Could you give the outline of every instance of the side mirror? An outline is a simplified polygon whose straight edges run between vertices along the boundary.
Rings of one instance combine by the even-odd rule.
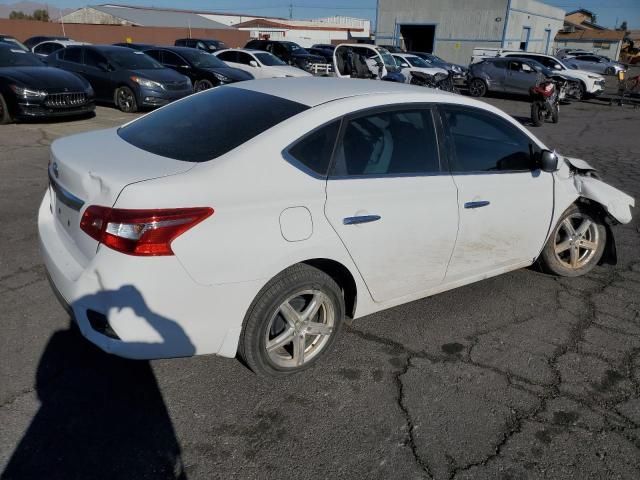
[[[539,165],[541,170],[545,172],[554,172],[558,170],[558,157],[556,153],[548,150],[545,150],[540,153],[539,160]]]
[[[250,66],[256,68],[260,66],[258,64],[257,61],[253,60],[252,59],[249,63]]]
[[[186,65],[180,65],[178,68],[182,70],[188,70],[192,68],[190,67],[192,66],[184,64]]]

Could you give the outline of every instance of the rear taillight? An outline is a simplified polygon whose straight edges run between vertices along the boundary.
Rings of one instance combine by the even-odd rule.
[[[174,255],[170,245],[173,240],[214,213],[213,209],[208,207],[192,208],[134,210],[124,209],[116,209],[100,206],[90,206],[85,211],[81,219],[80,228],[91,237],[110,248],[123,253],[140,256],[151,256]]]

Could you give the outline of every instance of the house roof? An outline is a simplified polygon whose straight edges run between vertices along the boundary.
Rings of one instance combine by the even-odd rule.
[[[278,28],[292,30],[321,30],[342,31],[363,32],[365,28],[359,27],[348,27],[344,25],[336,25],[328,23],[313,21],[281,20],[259,18],[257,19],[251,20],[233,25],[237,28]]]
[[[581,30],[575,32],[567,33],[559,32],[556,36],[556,40],[585,40],[608,41],[622,41],[625,35],[625,32],[613,30]]]
[[[118,5],[95,5],[87,7],[121,19],[129,23],[139,26],[174,27],[184,27],[216,29],[229,29],[230,27],[221,23],[206,18],[194,12],[178,10],[167,10],[151,8],[122,6]]]

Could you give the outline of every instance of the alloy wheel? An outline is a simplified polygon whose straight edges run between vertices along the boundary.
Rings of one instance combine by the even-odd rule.
[[[560,224],[556,230],[554,246],[555,257],[566,267],[572,269],[579,269],[585,266],[592,260],[598,249],[600,239],[597,225],[594,221],[578,212],[565,218]]]
[[[199,80],[195,83],[194,88],[194,92],[198,92],[203,91],[209,89],[213,87],[213,84],[208,80]]]
[[[281,304],[268,323],[265,335],[265,347],[270,361],[279,367],[290,368],[300,367],[319,355],[326,346],[333,332],[336,321],[336,313],[332,302],[326,294],[319,290],[313,289],[298,292],[288,298]]]
[[[124,88],[120,88],[117,93],[118,107],[123,111],[127,112],[131,110],[134,104],[135,99],[132,92]]]
[[[483,80],[475,80],[473,81],[472,81],[469,87],[469,91],[472,96],[476,97],[480,97],[484,95],[486,91],[485,83],[481,81]]]

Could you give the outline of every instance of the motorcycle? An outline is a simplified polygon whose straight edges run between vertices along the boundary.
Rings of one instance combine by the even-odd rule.
[[[558,123],[559,119],[560,102],[567,97],[568,82],[564,77],[558,76],[554,76],[544,80],[535,86],[531,88],[530,93],[532,98],[531,113],[531,117],[532,123],[536,126],[541,126],[545,120],[550,120],[554,123]]]
[[[453,74],[450,72],[446,73],[438,73],[431,75],[423,72],[411,71],[410,74],[411,75],[410,84],[415,85],[438,89],[444,91],[455,93],[459,93],[457,89],[455,88],[453,80]]]

